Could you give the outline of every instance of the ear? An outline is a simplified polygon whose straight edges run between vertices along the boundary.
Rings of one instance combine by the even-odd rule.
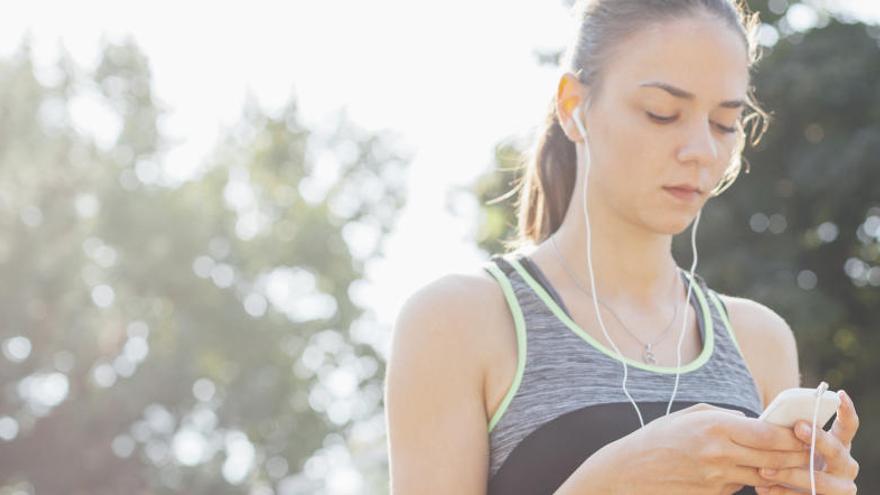
[[[556,112],[562,128],[568,138],[574,142],[578,142],[584,140],[572,116],[573,112],[578,111],[582,122],[585,127],[589,126],[587,121],[586,123],[582,107],[588,96],[589,89],[575,75],[570,72],[565,72],[561,77],[558,84],[556,98]]]

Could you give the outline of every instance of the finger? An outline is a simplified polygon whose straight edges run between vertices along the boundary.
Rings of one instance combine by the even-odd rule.
[[[667,415],[661,416],[652,420],[650,423],[669,421],[682,415],[698,412],[722,412],[730,414],[731,417],[745,417],[745,413],[741,411],[719,407],[708,403],[700,402],[682,409],[677,410]]]
[[[828,472],[817,471],[814,473],[816,488],[816,493],[820,493],[824,495],[839,495],[856,493],[856,487],[854,481]],[[801,489],[805,490],[809,493],[811,489],[810,473],[809,469],[799,468],[780,469],[774,474],[765,473],[764,470],[760,470],[760,474],[767,480],[771,480],[777,483],[783,483],[790,486],[794,489]],[[776,493],[777,487],[772,487],[768,493]],[[799,493],[795,491],[791,493]]]
[[[816,428],[816,440],[815,451],[821,454],[827,465],[826,471],[834,473],[847,473],[850,457],[849,449],[843,445],[837,437],[826,431],[821,428]],[[807,447],[811,444],[811,423],[804,421],[798,421],[795,426],[795,430],[796,434]]]
[[[760,495],[801,495],[806,492],[799,490],[794,490],[785,487],[781,485],[775,485],[771,487],[756,487],[756,493]]]
[[[791,428],[772,424],[756,418],[732,418],[729,429],[730,433],[729,437],[734,442],[742,446],[765,450],[796,451],[804,451],[803,443],[794,433]]]
[[[844,390],[840,390],[837,395],[841,398],[841,402],[837,410],[837,415],[830,432],[845,446],[849,448],[859,426],[859,419],[854,404],[848,395]]]
[[[772,487],[756,487],[756,493],[760,495],[802,495],[805,493],[809,493],[802,490],[794,490],[781,485],[775,485]]]
[[[741,411],[733,409],[724,408],[703,402],[701,402],[682,409],[681,409],[672,413],[673,414],[679,413],[684,414],[699,411],[704,411],[709,410],[729,413],[741,416],[745,416],[745,414]]]
[[[733,483],[754,487],[768,487],[773,486],[776,482],[765,478],[758,472],[759,470],[753,467],[739,466],[733,466],[727,474],[726,479]]]
[[[810,453],[808,450],[789,451],[756,449],[739,445],[735,443],[730,446],[729,456],[735,464],[742,466],[754,468],[764,468],[783,469],[787,468],[808,466]]]

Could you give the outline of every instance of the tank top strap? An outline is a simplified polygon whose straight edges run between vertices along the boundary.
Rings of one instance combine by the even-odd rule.
[[[514,268],[508,264],[500,254],[491,257],[489,261],[483,264],[483,268],[491,274],[499,283],[514,321],[517,346],[517,366],[513,381],[495,414],[490,418],[487,429],[490,434],[503,415],[516,392],[519,388],[523,377],[527,355],[527,341],[525,316],[519,301],[520,296],[516,292],[514,286],[516,282],[512,280],[515,272]]]

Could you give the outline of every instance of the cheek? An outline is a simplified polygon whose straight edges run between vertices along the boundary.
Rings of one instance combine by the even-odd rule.
[[[600,183],[604,193],[619,199],[629,198],[624,202],[635,203],[653,200],[650,195],[659,191],[663,166],[668,166],[670,153],[668,138],[650,127],[650,123],[640,122],[630,116],[618,115],[604,119],[602,125],[595,126],[595,140],[603,144],[593,146],[591,153],[593,164],[591,179],[595,178]]]
[[[660,132],[658,126],[650,124],[646,118],[640,119],[636,112],[628,111],[609,113],[603,117],[601,124],[596,127],[597,137],[604,144],[601,154],[602,161],[614,167],[626,168],[628,172],[644,171],[653,164],[662,164],[661,157],[662,153],[668,152],[669,144],[669,137]]]

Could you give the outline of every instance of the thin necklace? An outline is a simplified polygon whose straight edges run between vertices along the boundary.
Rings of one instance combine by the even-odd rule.
[[[597,299],[618,321],[623,328],[644,347],[642,357],[643,361],[649,364],[657,364],[656,357],[651,348],[661,341],[666,335],[676,319],[681,302],[677,301],[672,319],[659,338],[652,343],[645,343],[625,325],[619,316],[606,304],[597,298]],[[555,242],[555,233],[549,237],[562,266],[579,289],[584,293],[593,296],[590,292],[583,288],[577,279],[567,265],[558,247]]]

